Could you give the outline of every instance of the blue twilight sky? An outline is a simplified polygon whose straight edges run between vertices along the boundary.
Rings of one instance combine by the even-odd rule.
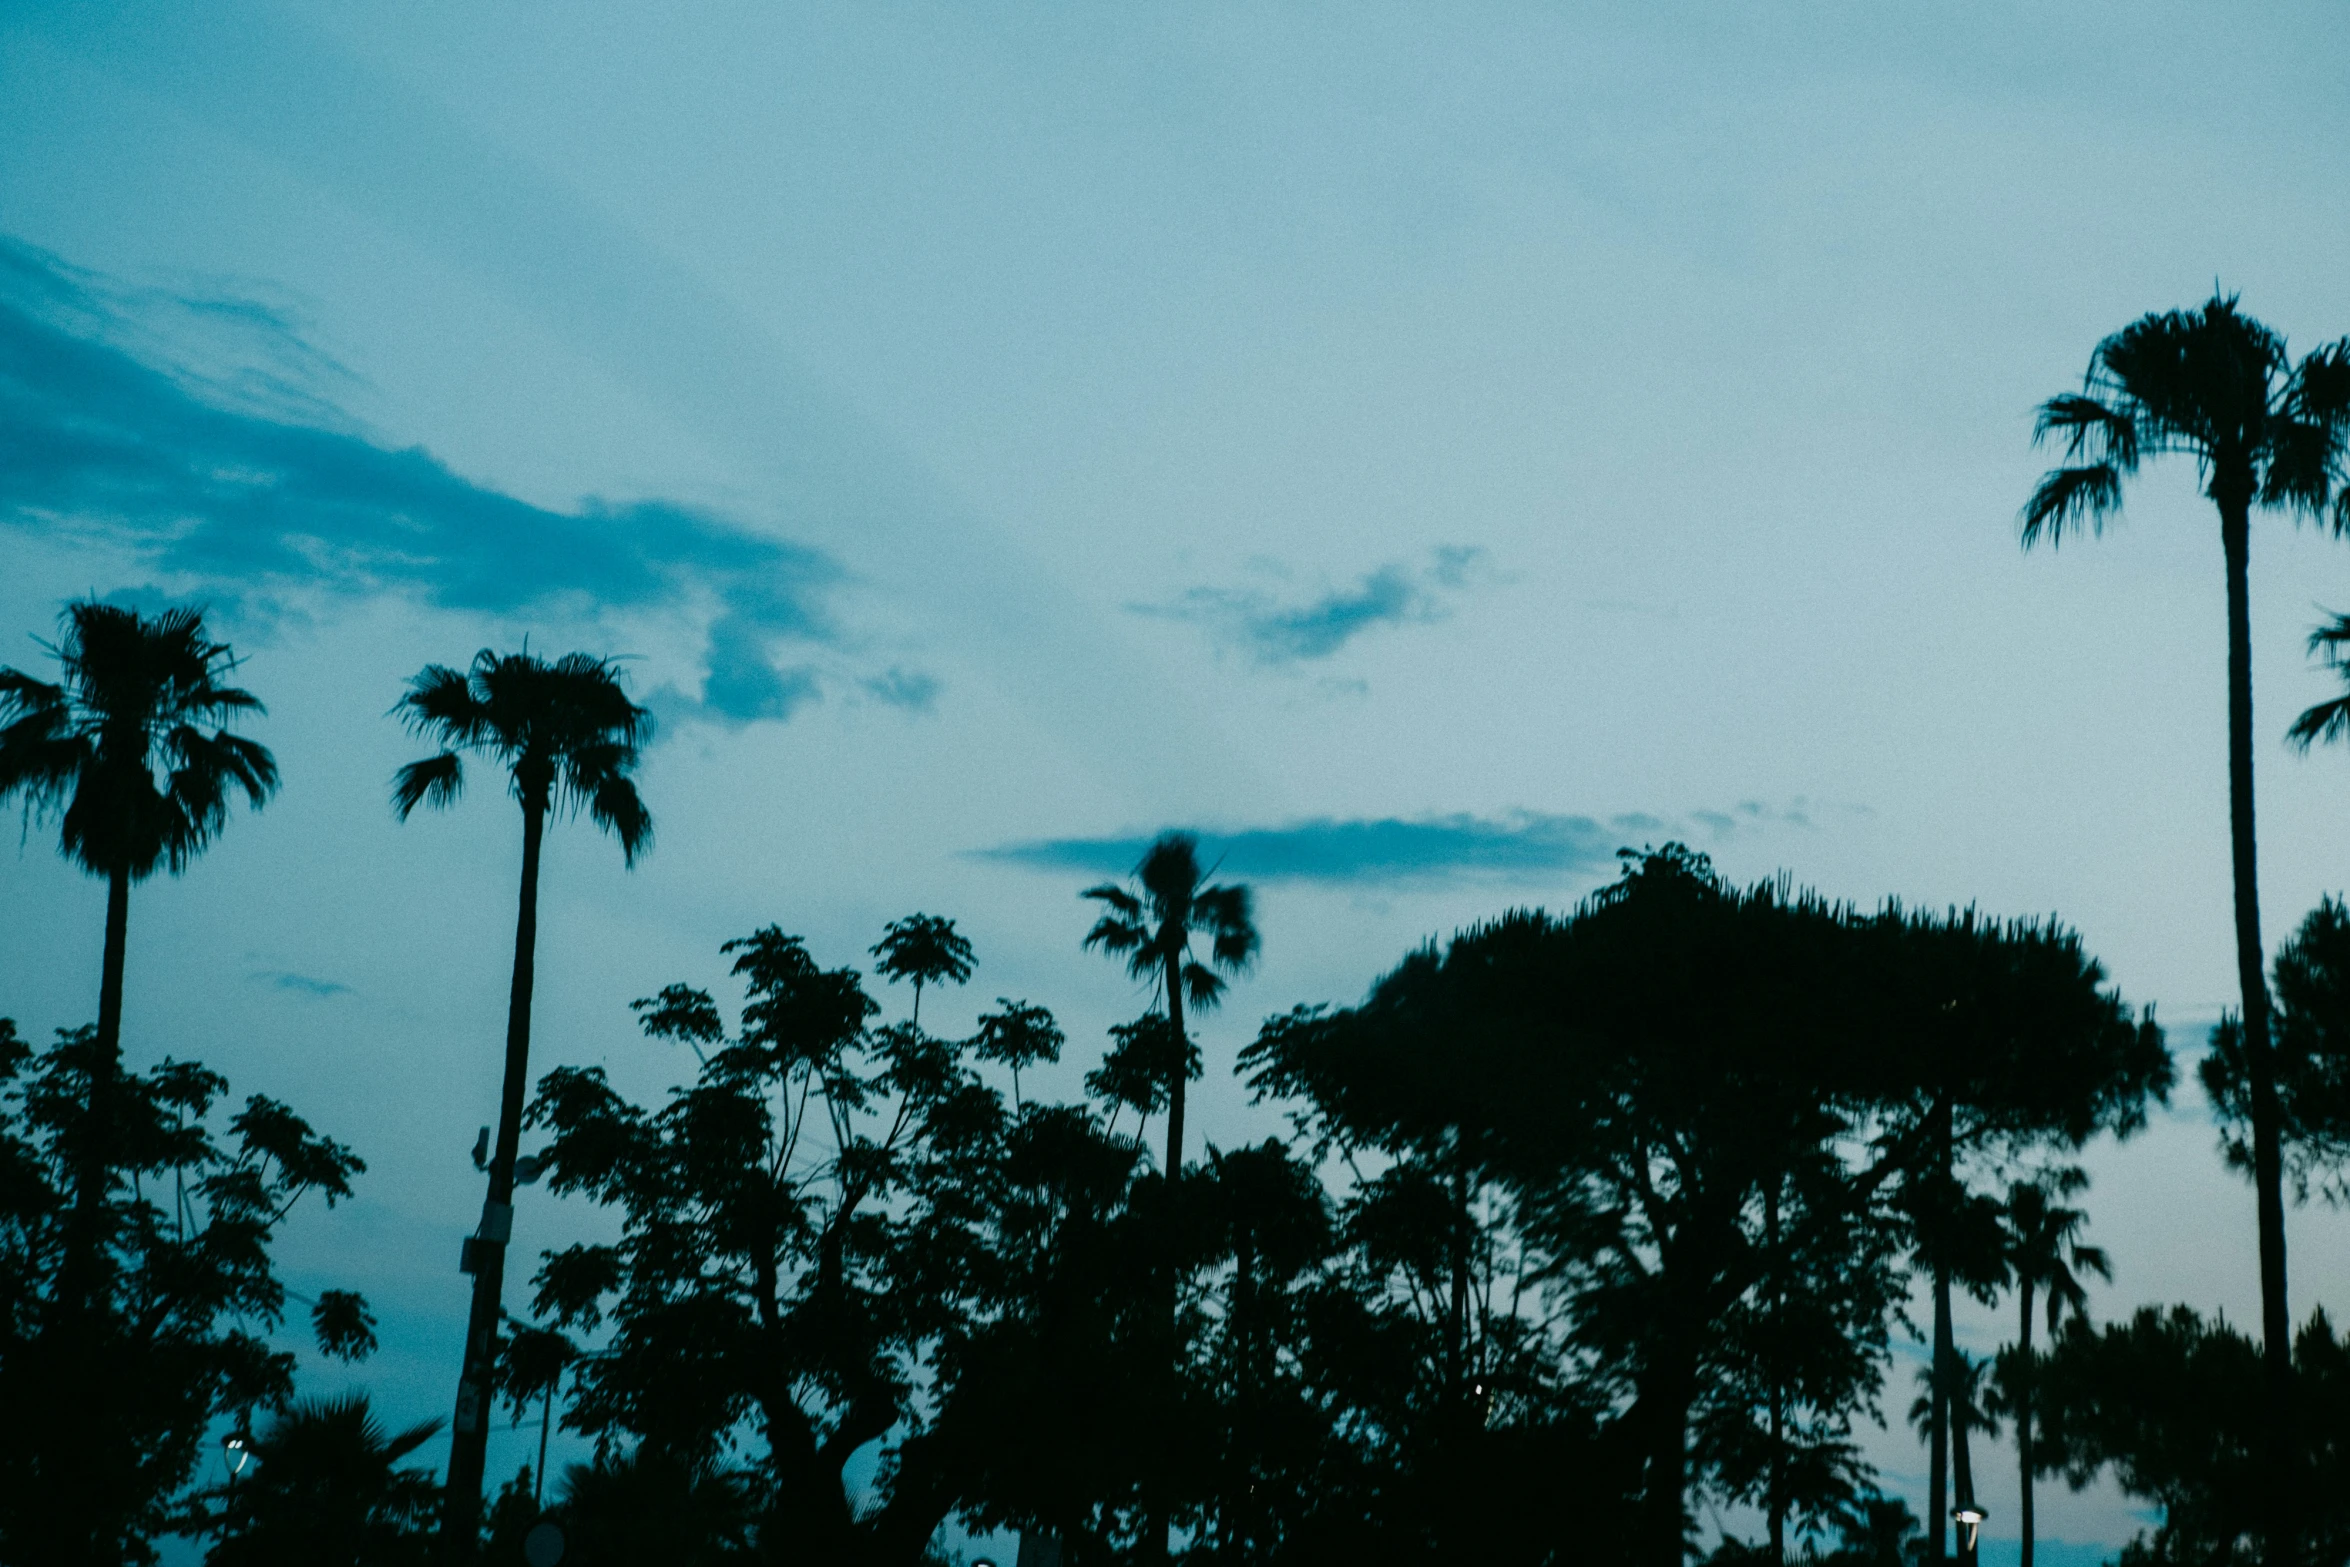
[[[248,660],[287,787],[186,876],[135,900],[128,1037],[134,1055],[193,1054],[303,1108],[371,1161],[357,1204],[300,1220],[287,1248],[298,1288],[357,1283],[384,1314],[386,1350],[358,1374],[402,1420],[444,1408],[464,1302],[452,1260],[480,1197],[464,1151],[493,1108],[516,834],[493,790],[401,829],[383,796],[412,745],[383,716],[409,673],[487,644],[622,653],[666,735],[643,772],[661,837],[636,872],[582,828],[558,835],[547,868],[538,1062],[601,1061],[646,1094],[683,1071],[633,1036],[625,1003],[674,979],[719,982],[718,942],[774,920],[842,963],[915,908],[956,916],[982,954],[965,1011],[1010,994],[1051,1004],[1084,1042],[1139,1004],[1117,971],[1080,953],[1082,888],[1167,824],[1201,826],[1261,898],[1265,961],[1209,1024],[1200,1125],[1219,1142],[1274,1125],[1226,1071],[1259,1015],[1358,993],[1413,942],[1515,902],[1568,903],[1609,872],[1616,846],[1686,837],[1739,878],[1785,870],[1838,896],[2061,912],[2189,1048],[2229,994],[2219,547],[2188,470],[2153,472],[2109,537],[2026,558],[2013,519],[2038,470],[2029,413],[2132,315],[2231,288],[2302,347],[2350,330],[2350,115],[2340,9],[1954,5],[1012,5],[58,3],[0,11],[0,624],[20,665],[74,593],[203,597]],[[2321,606],[2350,608],[2350,552],[2278,521],[2258,533],[2254,582],[2266,921],[2275,935],[2350,874],[2350,757],[2288,753],[2288,717],[2332,688],[2300,648]],[[2251,1211],[2189,1092],[2144,1140],[2097,1154],[2092,1213],[2119,1266],[2099,1309],[2173,1298],[2252,1317]],[[38,1034],[92,1014],[101,899],[34,835],[0,862],[0,1006]],[[2295,1216],[2295,1305],[2350,1309],[2350,1221],[2318,1208]],[[2096,1542],[2133,1527],[2116,1496],[2047,1497],[2046,1532]],[[517,1223],[531,1249],[599,1222],[540,1198]],[[1875,1444],[1895,1485],[1923,1466],[1895,1434]]]

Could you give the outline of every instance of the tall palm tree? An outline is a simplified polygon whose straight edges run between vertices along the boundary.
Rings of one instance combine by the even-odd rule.
[[[21,797],[29,818],[59,815],[61,853],[108,883],[98,1020],[99,1066],[91,1085],[93,1125],[114,1124],[100,1109],[119,1071],[130,887],[161,869],[182,874],[225,824],[232,794],[240,791],[257,810],[278,787],[278,770],[267,748],[222,726],[235,718],[264,711],[252,693],[225,683],[239,663],[228,647],[209,638],[199,609],[174,607],[149,618],[127,608],[83,599],[62,612],[60,642],[51,648],[63,678],[49,684],[13,668],[0,668],[0,801]],[[99,1242],[112,1152],[100,1138],[90,1141],[82,1161],[60,1279],[61,1295],[87,1301],[99,1286]]]
[[[396,814],[405,821],[418,805],[449,806],[463,791],[465,752],[503,765],[523,818],[523,849],[501,1106],[482,1221],[465,1254],[474,1284],[453,1428],[445,1528],[452,1542],[471,1542],[480,1504],[506,1244],[510,1235],[515,1168],[526,1091],[542,839],[550,811],[581,811],[617,839],[630,866],[651,841],[653,823],[631,776],[651,728],[649,713],[629,700],[611,662],[578,652],[550,662],[526,652],[502,655],[484,648],[466,673],[440,664],[425,667],[392,710],[413,733],[439,742],[439,752],[399,769],[391,797]]]
[[[127,608],[86,600],[70,604],[61,617],[62,639],[52,649],[63,679],[52,685],[11,667],[0,670],[0,802],[20,796],[29,815],[61,817],[61,852],[108,884],[98,1029],[107,1060],[119,1060],[129,889],[161,868],[181,874],[225,823],[232,793],[241,791],[254,809],[263,805],[279,783],[269,750],[220,726],[263,707],[250,692],[224,683],[239,663],[228,647],[209,638],[199,609],[174,608],[149,618]]]
[[[2081,392],[2052,397],[2040,410],[2034,439],[2061,439],[2066,463],[2045,475],[2020,515],[2022,543],[2058,543],[2068,528],[2100,529],[2121,507],[2123,483],[2147,456],[2168,453],[2192,456],[2219,517],[2227,589],[2229,781],[2235,939],[2252,1115],[2270,1440],[2287,1442],[2291,1369],[2279,1112],[2257,894],[2253,775],[2252,681],[2248,583],[2249,519],[2257,506],[2329,523],[2337,535],[2350,530],[2350,491],[2344,471],[2345,440],[2350,436],[2350,338],[2327,344],[2294,363],[2281,336],[2239,310],[2236,297],[2216,295],[2198,310],[2148,314],[2101,342],[2093,352]],[[2279,1478],[2266,1521],[2272,1549],[2285,1549],[2284,1453],[2268,1467]]]
[[[2014,1183],[2002,1212],[2005,1260],[2018,1289],[2020,1313],[2016,1385],[2006,1392],[2015,1421],[2020,1474],[2021,1567],[2033,1567],[2035,1547],[2034,1477],[2035,1467],[2032,1389],[2034,1367],[2032,1341],[2035,1294],[2044,1290],[2047,1328],[2053,1336],[2067,1311],[2085,1316],[2087,1295],[2079,1275],[2089,1273],[2111,1280],[2110,1262],[2102,1249],[2076,1239],[2088,1220],[2084,1211],[2059,1205],[2056,1200],[2085,1188],[2086,1175],[2072,1168],[2043,1181]]]
[[[1082,893],[1107,907],[1083,945],[1127,958],[1130,973],[1138,979],[1157,979],[1162,985],[1167,1016],[1177,1042],[1185,1041],[1185,1004],[1204,1010],[1217,1006],[1227,985],[1214,969],[1236,974],[1250,966],[1261,944],[1253,923],[1250,890],[1244,885],[1207,885],[1194,834],[1170,831],[1153,842],[1134,871],[1140,895],[1107,882]],[[1170,1083],[1166,1170],[1170,1179],[1180,1177],[1185,1113],[1184,1053],[1178,1044]],[[1204,964],[1191,954],[1195,936],[1207,939],[1208,961]]]

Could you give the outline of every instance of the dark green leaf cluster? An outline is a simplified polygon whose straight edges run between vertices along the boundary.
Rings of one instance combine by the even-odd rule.
[[[166,1061],[143,1074],[124,1074],[88,1028],[66,1031],[37,1055],[0,1019],[0,1407],[19,1413],[0,1423],[0,1560],[152,1561],[151,1537],[171,1526],[202,1528],[206,1513],[177,1506],[198,1468],[205,1430],[214,1417],[281,1402],[290,1394],[293,1357],[268,1345],[287,1303],[267,1252],[276,1228],[306,1193],[333,1204],[349,1195],[362,1161],[280,1104],[259,1095],[221,1116],[226,1081],[194,1063]],[[354,1356],[372,1345],[369,1316],[357,1295],[330,1291],[314,1316],[324,1351]]]

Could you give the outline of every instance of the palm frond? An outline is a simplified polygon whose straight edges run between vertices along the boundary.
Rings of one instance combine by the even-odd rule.
[[[0,717],[17,722],[43,714],[52,714],[62,719],[66,709],[66,695],[63,687],[38,680],[12,667],[0,667]]]
[[[429,665],[415,677],[392,710],[412,733],[436,737],[451,746],[479,744],[487,726],[487,715],[469,676],[443,665]]]
[[[2287,741],[2305,752],[2313,743],[2338,741],[2350,736],[2350,694],[2311,706],[2299,715],[2287,732]]]
[[[2053,469],[2044,476],[2021,514],[2020,540],[2027,549],[2045,537],[2052,547],[2058,546],[2066,529],[2084,527],[2101,534],[2105,518],[2119,510],[2121,503],[2121,472],[2111,464],[2101,463]]]
[[[1252,920],[1252,894],[1246,885],[1221,885],[1203,889],[1194,899],[1195,921],[1210,934],[1212,962],[1229,970],[1243,970],[1253,962],[1262,942]]]
[[[616,838],[623,850],[625,864],[633,866],[635,859],[650,845],[653,834],[652,818],[632,781],[618,771],[606,771],[598,779],[587,805],[590,820]]]
[[[444,750],[437,755],[407,764],[397,771],[391,802],[398,819],[405,821],[419,804],[429,804],[437,809],[446,808],[460,796],[463,785],[463,763],[457,752]]]
[[[1204,964],[1194,960],[1185,962],[1182,971],[1183,985],[1187,1001],[1199,1009],[1212,1009],[1219,1004],[1227,987],[1225,981]]]
[[[2134,470],[2139,460],[2137,423],[2128,409],[2109,406],[2106,402],[2086,394],[2062,394],[2041,405],[2034,426],[2034,445],[2061,434],[2068,460],[2087,457],[2090,463],[2110,466],[2123,473]]]

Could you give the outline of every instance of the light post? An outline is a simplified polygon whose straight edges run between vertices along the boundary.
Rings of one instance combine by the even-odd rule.
[[[1980,1527],[1987,1517],[1984,1509],[1968,1500],[1953,1508],[1951,1515],[1960,1531],[1961,1561],[1972,1563],[1976,1557]]]
[[[224,1462],[228,1470],[228,1497],[222,1521],[224,1535],[233,1515],[236,1481],[252,1458],[249,1436],[242,1429],[224,1436],[221,1443]]]

